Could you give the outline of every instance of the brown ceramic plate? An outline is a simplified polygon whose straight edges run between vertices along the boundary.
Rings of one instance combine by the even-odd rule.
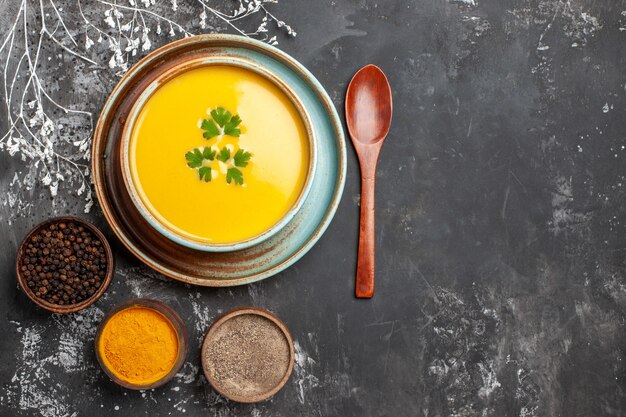
[[[144,263],[169,277],[192,284],[208,286],[228,286],[245,284],[269,277],[293,264],[311,248],[327,228],[337,208],[344,187],[346,167],[346,155],[343,129],[331,100],[319,82],[299,63],[279,50],[264,43],[239,36],[225,35],[203,35],[180,40],[158,49],[141,60],[120,81],[104,106],[94,133],[92,160],[95,189],[101,207],[108,222],[123,244]],[[193,249],[174,242],[152,227],[133,203],[124,184],[120,161],[123,128],[130,111],[139,96],[161,74],[184,63],[204,57],[209,61],[214,58],[237,60],[270,72],[293,90],[310,116],[319,157],[315,169],[314,179],[307,197],[294,217],[272,237],[262,243],[239,251],[214,253]]]
[[[268,310],[254,307],[241,307],[229,311],[217,318],[210,326],[205,336],[201,351],[201,359],[204,375],[215,390],[220,394],[236,402],[251,403],[263,401],[273,396],[286,384],[293,370],[295,355],[293,339],[290,333],[282,321]],[[206,352],[216,342],[222,330],[236,319],[240,319],[247,316],[256,316],[269,321],[278,330],[275,342],[283,346],[285,353],[284,363],[276,364],[285,367],[285,371],[275,385],[269,386],[263,390],[255,389],[253,393],[236,393],[239,389],[227,388],[214,378],[210,369],[218,365],[207,360]],[[235,325],[232,329],[226,330],[221,336],[227,337],[229,333],[238,336],[242,335],[239,326]],[[262,362],[268,358],[262,357],[255,357],[256,362]],[[254,357],[255,352],[245,352]]]
[[[72,313],[86,308],[94,303],[101,297],[108,287],[113,277],[115,268],[113,255],[109,244],[102,232],[93,225],[79,218],[72,216],[63,216],[49,219],[35,226],[24,238],[18,249],[16,259],[16,272],[18,283],[26,295],[35,303],[42,308],[55,313]],[[27,245],[30,241],[33,235],[49,225],[63,222],[68,223],[72,222],[76,224],[84,227],[95,235],[101,242],[106,254],[107,262],[107,271],[105,277],[97,291],[89,298],[78,303],[66,305],[60,305],[51,303],[36,296],[32,290],[28,287],[26,280],[20,269],[20,262]]]
[[[101,367],[113,382],[125,388],[136,390],[144,390],[156,388],[165,384],[171,380],[177,373],[184,363],[187,355],[187,332],[184,323],[176,311],[164,303],[157,300],[139,298],[125,301],[121,303],[108,312],[101,322],[97,330],[95,340],[95,350],[97,359]],[[169,320],[177,333],[179,350],[177,359],[170,372],[160,379],[149,384],[139,385],[128,382],[119,378],[106,366],[98,348],[103,329],[108,320],[117,313],[127,308],[132,307],[143,307],[155,310],[160,313]]]

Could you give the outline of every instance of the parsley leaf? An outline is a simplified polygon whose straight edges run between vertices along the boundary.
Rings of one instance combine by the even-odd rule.
[[[234,165],[238,167],[246,167],[252,155],[251,153],[247,152],[242,149],[239,149],[234,156]]]
[[[223,147],[220,151],[219,155],[217,157],[218,160],[224,163],[226,163],[230,158],[230,151],[227,147]]]
[[[212,161],[214,160],[216,155],[216,151],[213,150],[209,147],[205,147],[202,156],[203,154],[203,158],[207,160]]]
[[[204,130],[203,137],[207,140],[217,136],[221,133],[214,120],[210,119],[203,119],[201,124],[201,128]]]
[[[252,154],[242,149],[238,149],[233,155],[231,145],[225,146],[220,149],[215,144],[215,151],[211,146],[195,148],[187,152],[185,156],[188,167],[196,170],[200,181],[210,182],[213,178],[212,164],[207,162],[219,161],[224,164],[227,171],[226,180],[228,184],[234,183],[242,186],[244,182],[243,173],[239,168],[245,168],[250,162]],[[225,135],[233,136],[238,138],[241,134],[241,127],[242,121],[239,115],[232,113],[224,107],[217,107],[209,112],[210,116],[209,118],[201,120],[200,127],[203,131],[202,136],[208,140],[217,137],[219,142],[221,138]]]
[[[187,165],[191,168],[198,168],[202,166],[204,160],[212,161],[215,159],[216,151],[212,151],[210,147],[206,147],[202,152],[200,148],[196,148],[186,153],[185,157],[187,161]]]
[[[196,148],[191,151],[187,152],[185,155],[185,157],[187,161],[187,165],[191,168],[197,168],[201,166],[202,164],[203,159],[203,155],[201,151],[197,148]]]
[[[212,171],[210,167],[202,166],[198,171],[199,179],[202,180],[204,179],[205,183],[211,181],[212,177]]]
[[[225,134],[238,137],[241,133],[241,130],[236,126],[239,126],[241,122],[241,117],[240,119],[239,115],[235,115],[225,124],[224,128],[224,132]]]
[[[204,135],[208,139],[212,137],[217,136],[222,133],[228,135],[237,137],[241,135],[241,131],[238,127],[241,123],[241,118],[236,114],[234,115],[229,111],[222,107],[218,107],[210,112],[212,119],[207,121],[207,128],[212,129]],[[223,132],[216,126],[223,128]],[[212,126],[208,125],[212,122]],[[210,135],[209,138],[205,135]]]
[[[236,184],[242,185],[243,183],[243,175],[241,171],[239,169],[235,168],[228,168],[227,173],[226,180],[229,185],[233,179],[234,180]]]
[[[220,127],[224,127],[225,124],[231,120],[231,113],[227,110],[222,107],[219,107],[211,111],[211,115],[215,121]]]

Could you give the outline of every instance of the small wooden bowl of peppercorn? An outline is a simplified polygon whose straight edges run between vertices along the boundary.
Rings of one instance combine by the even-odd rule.
[[[110,284],[114,271],[114,260],[111,249],[104,235],[93,225],[79,218],[72,216],[64,216],[47,220],[34,227],[26,236],[20,245],[17,253],[16,270],[18,283],[29,298],[42,308],[55,313],[72,313],[86,308],[100,298]]]

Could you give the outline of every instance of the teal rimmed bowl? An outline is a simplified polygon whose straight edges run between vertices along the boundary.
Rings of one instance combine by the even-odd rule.
[[[212,252],[225,252],[241,250],[257,245],[273,236],[293,219],[304,203],[313,183],[317,161],[317,147],[311,122],[306,108],[292,88],[281,80],[271,69],[247,57],[223,54],[219,56],[206,56],[192,57],[188,60],[182,61],[177,65],[158,74],[152,83],[143,91],[134,104],[127,119],[122,132],[121,153],[121,170],[125,185],[133,203],[139,212],[152,227],[169,239],[179,244],[196,250]],[[165,223],[151,210],[149,201],[144,201],[132,174],[130,151],[132,133],[142,109],[159,87],[188,71],[210,65],[231,66],[244,69],[257,74],[269,81],[285,94],[297,110],[305,128],[309,153],[309,164],[305,181],[295,202],[279,221],[263,232],[244,240],[227,243],[215,243],[196,240],[175,232],[172,226]]]
[[[95,130],[92,148],[92,166],[95,192],[106,219],[122,243],[144,263],[164,275],[190,284],[208,286],[228,286],[248,284],[274,275],[296,262],[318,241],[331,222],[339,203],[344,187],[346,171],[346,148],[343,128],[335,107],[325,90],[310,72],[293,58],[274,47],[245,37],[229,35],[202,35],[173,42],[148,55],[131,68],[114,89],[103,108]],[[234,57],[252,61],[270,70],[298,96],[310,119],[318,155],[311,187],[300,208],[290,221],[268,239],[256,245],[241,250],[225,252],[208,252],[190,248],[172,241],[159,232],[139,213],[126,188],[121,170],[122,132],[136,100],[155,79],[155,74],[160,74],[186,61],[201,57]]]

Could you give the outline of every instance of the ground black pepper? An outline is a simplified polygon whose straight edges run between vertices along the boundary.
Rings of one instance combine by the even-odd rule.
[[[263,395],[278,386],[288,370],[291,359],[289,343],[281,329],[270,320],[262,316],[254,314],[242,314],[231,318],[221,324],[213,334],[205,348],[203,353],[205,357],[204,364],[208,373],[216,384],[227,394],[239,397],[245,397]]]
[[[21,258],[18,262],[18,266],[28,286],[36,296],[50,303],[58,305],[69,305],[79,303],[91,297],[104,282],[107,271],[107,259],[103,244],[99,238],[83,226],[70,221],[51,224],[35,233],[26,244]]]

